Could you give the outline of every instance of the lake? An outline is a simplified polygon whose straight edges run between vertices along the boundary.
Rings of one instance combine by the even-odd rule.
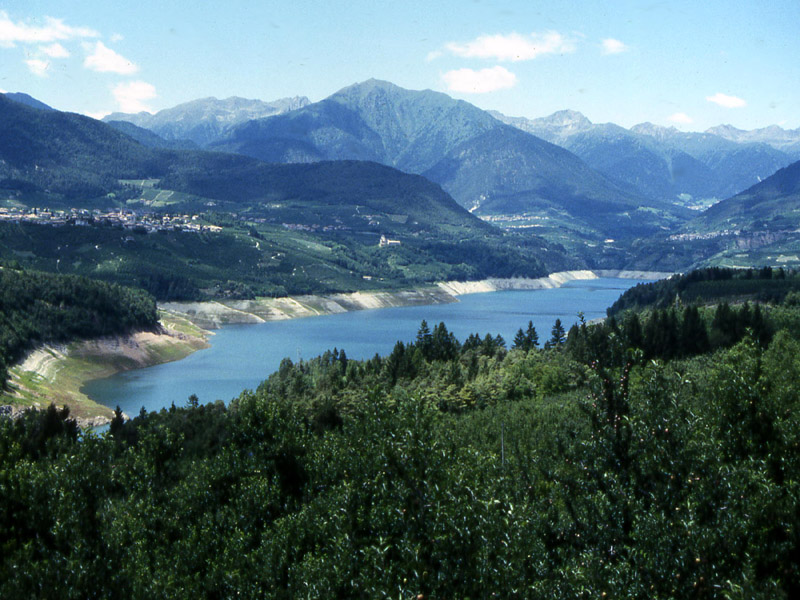
[[[578,320],[578,312],[583,311],[586,321],[605,316],[605,311],[624,291],[641,281],[631,279],[602,278],[570,282],[558,289],[481,293],[459,296],[459,303],[357,311],[341,314],[247,325],[231,325],[216,331],[210,339],[211,347],[197,352],[182,360],[142,369],[120,373],[111,377],[87,383],[82,390],[93,400],[113,408],[119,405],[126,414],[134,417],[142,407],[151,412],[171,405],[184,406],[190,394],[196,394],[203,403],[221,399],[227,402],[246,389],[253,389],[277,369],[282,359],[287,356],[294,361],[313,358],[334,347],[345,350],[350,359],[361,359],[388,354],[398,340],[413,341],[423,318],[431,329],[441,321],[462,342],[470,333],[502,335],[509,348],[518,329],[533,321],[542,344],[549,338],[555,319],[559,317],[567,330]]]

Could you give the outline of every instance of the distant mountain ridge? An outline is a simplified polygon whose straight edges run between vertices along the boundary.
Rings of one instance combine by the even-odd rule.
[[[307,166],[301,165],[269,164],[241,155],[157,148],[142,144],[108,124],[78,114],[38,110],[0,96],[0,188],[32,194],[56,193],[69,200],[87,200],[120,190],[120,180],[141,179],[159,179],[171,189],[219,200],[237,202],[273,200],[279,189],[286,197],[313,198],[314,192],[329,188],[325,193],[339,202],[344,198],[361,201],[367,207],[375,199],[380,199],[382,208],[389,210],[388,204],[393,196],[403,201],[396,209],[424,223],[426,206],[445,224],[467,225],[481,231],[492,228],[464,210],[438,186],[418,176],[406,174],[385,166],[355,163],[324,163]]]
[[[581,262],[538,237],[509,234],[469,213],[438,185],[423,177],[369,161],[321,161],[310,164],[269,164],[247,156],[205,151],[152,148],[100,121],[77,114],[35,109],[0,96],[0,199],[13,202],[13,215],[0,221],[0,257],[15,257],[51,270],[65,269],[147,287],[164,296],[206,294],[249,298],[253,293],[311,293],[315,291],[352,291],[374,286],[417,285],[443,279],[476,279],[488,277],[539,277],[549,272],[583,266]],[[14,222],[20,204],[70,213],[70,209],[133,210],[149,219],[114,223],[80,226],[48,212],[34,223]],[[210,221],[217,229],[198,236],[177,231],[180,227],[152,229],[150,219],[171,211]],[[387,251],[380,250],[381,235],[399,242]],[[91,257],[82,255],[81,246],[94,247]],[[113,257],[114,269],[100,267]]]
[[[214,144],[213,148],[246,154],[272,162],[301,162],[326,159],[333,160],[349,159],[372,160],[409,172],[421,172],[433,166],[449,150],[469,138],[499,125],[490,115],[470,104],[433,91],[409,91],[384,81],[370,80],[344,88],[323,100],[279,117],[252,121],[233,129],[227,139]]]
[[[673,127],[662,127],[646,122],[627,129],[611,123],[595,124],[577,111],[564,110],[535,120],[492,113],[500,120],[567,149],[584,159],[589,165],[619,183],[632,186],[647,196],[673,202],[681,200],[690,204],[696,200],[725,198],[751,186],[792,162],[791,155],[761,140],[741,138],[736,140],[709,131],[705,133],[684,133]]]
[[[743,230],[757,231],[788,232],[795,233],[800,227],[800,160],[778,171],[768,178],[746,190],[715,205],[687,225],[687,229],[702,231]]]
[[[796,160],[800,160],[800,128],[793,130],[787,130],[777,125],[751,130],[742,130],[729,125],[720,125],[706,130],[706,132],[739,143],[765,143],[792,156]]]
[[[8,99],[30,107],[42,110],[54,110],[52,107],[34,98],[27,94],[18,92],[16,93],[8,93],[2,94]]]
[[[479,214],[522,213],[547,208],[581,221],[583,227],[593,229],[600,225],[604,237],[617,235],[631,223],[628,217],[613,219],[610,215],[620,210],[627,211],[647,206],[669,211],[667,205],[645,198],[629,187],[617,185],[590,168],[575,155],[534,136],[522,133],[475,106],[438,92],[407,90],[385,81],[370,80],[345,88],[321,101],[289,113],[248,122],[232,129],[227,138],[210,146],[216,150],[245,154],[271,162],[305,162],[352,159],[376,161],[408,172],[421,174],[440,184],[463,206]],[[646,223],[647,217],[635,225],[661,227],[663,223]],[[610,217],[599,222],[592,217],[600,212]]]
[[[127,121],[107,121],[107,124],[113,128],[129,136],[140,143],[151,148],[166,149],[199,149],[198,145],[190,140],[186,139],[166,140],[152,131],[136,125]]]
[[[230,128],[247,121],[275,115],[298,109],[309,104],[308,98],[298,96],[268,102],[235,97],[220,99],[212,97],[191,101],[153,114],[142,112],[136,114],[120,113],[113,113],[103,118],[104,122],[125,121],[152,131],[167,141],[178,140],[189,140],[202,147],[214,142],[226,133]]]

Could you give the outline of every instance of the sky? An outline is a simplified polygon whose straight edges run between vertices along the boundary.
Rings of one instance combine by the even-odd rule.
[[[100,117],[111,112],[153,112],[199,98],[236,96],[266,100],[303,95],[316,102],[351,84],[376,77],[409,89],[432,89],[506,115],[538,118],[566,108],[579,111],[595,123],[613,122],[626,127],[646,121],[687,131],[700,131],[723,123],[747,130],[776,124],[788,129],[800,128],[800,0],[609,1],[357,0],[339,1],[161,0],[113,1],[0,0],[0,92],[25,92],[55,108]]]

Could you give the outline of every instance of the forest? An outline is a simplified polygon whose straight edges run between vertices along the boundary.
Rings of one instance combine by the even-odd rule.
[[[356,362],[338,348],[305,362],[285,359],[275,374],[229,403],[199,404],[196,397],[177,399],[171,408],[125,420],[119,410],[107,433],[80,432],[65,408],[28,413],[16,420],[0,419],[0,596],[14,598],[232,598],[796,598],[800,592],[800,303],[792,292],[779,301],[743,301],[733,296],[705,305],[673,297],[666,307],[654,305],[618,312],[602,323],[580,322],[568,332],[558,320],[548,333],[523,323],[512,341],[485,332],[459,340],[442,324],[421,323],[412,342],[398,342],[389,355]]]
[[[158,328],[158,316],[155,300],[143,291],[72,275],[61,275],[22,270],[13,262],[0,262],[0,389],[4,388],[8,375],[7,368],[22,357],[25,352],[43,344],[68,342],[77,339],[124,334],[136,330],[152,330]]]

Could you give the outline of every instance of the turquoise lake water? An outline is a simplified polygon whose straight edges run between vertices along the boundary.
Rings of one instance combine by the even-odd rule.
[[[470,333],[502,335],[510,348],[517,330],[532,320],[542,343],[549,339],[555,319],[560,318],[566,329],[578,320],[578,312],[583,311],[586,321],[605,316],[606,309],[628,288],[638,284],[638,280],[602,278],[571,282],[560,288],[546,290],[481,293],[461,296],[458,303],[358,311],[341,314],[249,325],[231,325],[216,331],[210,340],[211,348],[196,352],[183,360],[123,373],[88,383],[83,390],[90,398],[113,408],[118,405],[130,416],[136,415],[142,407],[151,412],[171,405],[184,406],[190,394],[196,394],[203,403],[221,399],[227,402],[246,389],[253,389],[277,369],[282,359],[289,356],[293,361],[312,358],[334,347],[345,350],[350,359],[359,359],[388,354],[398,340],[413,341],[423,318],[432,327],[442,321],[462,342]]]

